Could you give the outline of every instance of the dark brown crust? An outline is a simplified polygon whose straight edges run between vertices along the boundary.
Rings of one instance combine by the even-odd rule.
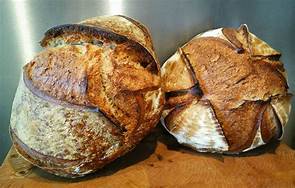
[[[170,98],[180,96],[187,94],[192,94],[192,95],[201,97],[202,96],[202,92],[201,89],[200,89],[198,84],[197,84],[192,87],[187,89],[183,89],[175,91],[166,92],[165,95],[167,101]]]
[[[281,54],[277,54],[275,55],[264,56],[262,55],[253,55],[254,58],[269,59],[267,60],[274,61],[279,61],[281,56]],[[281,63],[282,68],[283,66],[283,64]]]
[[[275,133],[274,138],[278,139],[278,140],[282,138],[283,134],[283,129],[284,129],[282,124],[280,122],[278,117],[276,113],[274,113],[275,118],[277,122],[275,125],[276,125],[276,129]]]
[[[173,97],[166,99],[165,105],[165,109],[170,109],[175,107],[176,106],[184,104],[189,102],[193,100],[194,99],[200,98],[197,96],[195,96],[189,93],[186,93],[188,94]]]
[[[127,37],[120,35],[117,34],[104,28],[101,28],[95,27],[79,24],[63,24],[65,25],[60,25],[50,28],[47,32],[46,30],[44,38],[41,41],[40,43],[42,47],[44,47],[48,46],[48,42],[54,38],[61,36],[68,33],[77,33],[91,36],[98,39],[103,39],[111,41],[115,41],[117,43],[122,43],[127,41],[128,39]]]

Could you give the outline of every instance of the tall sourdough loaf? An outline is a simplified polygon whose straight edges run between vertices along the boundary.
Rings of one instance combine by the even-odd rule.
[[[92,172],[100,168],[134,148],[139,141],[155,127],[161,115],[163,104],[163,94],[160,87],[160,77],[159,64],[155,55],[150,35],[147,29],[140,23],[130,18],[123,16],[106,16],[88,19],[77,24],[70,24],[53,27],[46,32],[41,44],[44,49],[30,62],[23,68],[23,77],[20,81],[12,108],[10,131],[13,143],[17,151],[27,160],[45,170],[56,175],[68,177],[78,177]]]
[[[178,141],[199,151],[238,153],[252,149],[269,142],[272,138],[281,139],[283,133],[283,129],[287,122],[291,107],[290,102],[291,96],[288,92],[286,73],[282,64],[279,60],[281,54],[248,31],[246,24],[237,29],[229,28],[215,29],[198,35],[183,46],[170,58],[164,64],[161,69],[162,87],[167,100],[163,114],[162,122],[169,132],[176,137]]]

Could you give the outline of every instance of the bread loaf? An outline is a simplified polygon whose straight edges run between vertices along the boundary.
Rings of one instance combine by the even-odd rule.
[[[157,123],[160,118],[164,100],[160,85],[160,75],[159,64],[155,55],[150,34],[144,25],[130,18],[123,16],[104,16],[88,19],[77,24],[59,25],[48,30],[41,42],[43,49],[33,60],[24,66],[23,75],[16,93],[12,109],[10,131],[13,143],[17,151],[27,160],[45,170],[56,175],[68,177],[78,177],[92,172],[100,168],[134,148],[138,142],[146,136]]]
[[[162,87],[166,97],[166,103],[162,122],[169,132],[181,143],[189,146],[198,151],[204,151],[226,153],[238,153],[255,148],[269,142],[273,138],[282,139],[283,129],[287,122],[291,107],[290,102],[291,96],[288,92],[287,77],[282,63],[279,59],[281,54],[248,31],[246,24],[237,29],[231,28],[221,28],[205,32],[196,36],[178,50],[174,55],[165,62],[161,69]]]

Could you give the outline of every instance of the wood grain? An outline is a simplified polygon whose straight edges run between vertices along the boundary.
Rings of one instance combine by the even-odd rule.
[[[146,138],[130,153],[114,162],[98,172],[79,179],[67,179],[54,176],[47,173],[36,167],[34,167],[20,157],[12,147],[0,169],[0,187],[39,187],[43,188],[52,187],[67,187],[71,188],[82,187],[183,187],[243,187],[295,187],[295,152],[284,143],[273,142],[265,146],[238,156],[214,154],[199,153],[179,145],[172,137],[165,132],[162,128],[158,127],[151,135]]]

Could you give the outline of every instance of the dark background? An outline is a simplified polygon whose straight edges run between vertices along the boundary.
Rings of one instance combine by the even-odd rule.
[[[123,14],[136,19],[145,24],[150,29],[157,54],[162,63],[177,50],[176,49],[198,33],[211,29],[224,26],[237,27],[242,23],[246,23],[251,31],[259,37],[266,41],[274,48],[283,53],[282,60],[285,64],[288,74],[290,92],[294,93],[295,83],[295,1],[291,0],[278,1],[274,0],[229,1],[197,0],[107,0],[100,1],[96,0],[86,0],[82,1],[72,0],[45,0],[41,1],[35,0],[24,0],[20,1],[0,0],[0,165],[10,147],[11,143],[8,132],[11,107],[15,91],[20,77],[21,67],[33,57],[37,52],[41,50],[38,43],[46,30],[54,25],[77,22],[86,18],[107,14]],[[295,148],[295,113],[293,109],[290,116],[290,119],[286,128],[284,140],[289,146]]]

